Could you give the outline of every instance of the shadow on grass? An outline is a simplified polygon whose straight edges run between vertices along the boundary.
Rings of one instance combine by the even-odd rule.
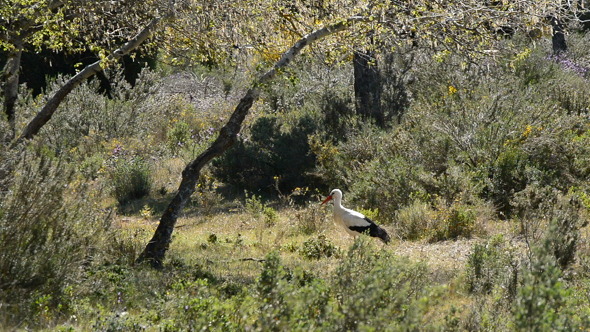
[[[165,195],[157,195],[160,197],[155,197],[152,195],[137,199],[131,200],[123,204],[118,205],[120,215],[131,216],[141,214],[141,212],[147,208],[151,211],[151,215],[158,217],[161,216],[172,200],[175,194],[176,193],[168,193]],[[242,205],[237,198],[223,198],[223,196],[219,196],[220,200],[216,201],[214,205],[203,206],[195,197],[196,194],[193,194],[182,211],[182,215],[186,217],[193,217],[207,215],[212,215],[220,213],[236,212]]]

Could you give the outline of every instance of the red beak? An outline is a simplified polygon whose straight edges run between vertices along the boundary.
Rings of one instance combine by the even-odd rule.
[[[320,205],[322,205],[331,200],[332,198],[332,196],[331,195],[327,197]]]

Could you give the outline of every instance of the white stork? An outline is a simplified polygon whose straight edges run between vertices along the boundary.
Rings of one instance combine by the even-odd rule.
[[[333,207],[334,215],[334,220],[345,228],[347,232],[355,237],[360,234],[366,234],[372,237],[378,237],[385,243],[389,243],[390,237],[385,230],[361,213],[347,208],[343,207],[341,203],[343,194],[341,190],[335,188],[326,199],[320,204],[324,204],[333,199],[334,201]]]

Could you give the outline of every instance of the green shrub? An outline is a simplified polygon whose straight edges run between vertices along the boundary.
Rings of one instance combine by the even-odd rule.
[[[311,330],[336,331],[373,329],[382,330],[397,330],[412,329],[424,323],[421,318],[424,313],[420,307],[421,297],[427,295],[426,286],[426,271],[425,266],[394,257],[385,252],[376,252],[365,239],[359,239],[351,248],[348,253],[328,279],[319,279],[299,270],[290,270],[283,265],[276,253],[268,255],[260,275],[257,279],[253,295],[245,300],[241,307],[241,314],[245,322],[242,326],[259,330]]]
[[[467,260],[466,276],[468,292],[488,294],[495,290],[501,290],[502,296],[510,300],[514,298],[518,284],[518,277],[519,271],[517,258],[514,252],[516,248],[514,248],[507,244],[502,235],[494,237],[483,243],[478,243],[474,244]]]
[[[551,214],[550,224],[545,236],[546,240],[550,243],[550,246],[559,266],[563,270],[572,265],[576,257],[577,248],[580,237],[580,228],[583,224],[580,215],[580,205],[575,196],[559,196]]]
[[[182,148],[188,143],[191,138],[191,131],[189,126],[186,122],[181,121],[174,123],[173,127],[167,132],[167,136],[168,146],[174,155],[177,155]]]
[[[490,198],[494,203],[502,217],[506,218],[512,216],[512,209],[510,202],[515,192],[521,191],[525,188],[528,181],[525,171],[527,170],[526,163],[526,157],[523,152],[515,149],[507,149],[501,153],[495,161],[489,174],[488,186],[486,187],[484,195]]]
[[[316,238],[312,238],[303,242],[301,246],[298,251],[301,256],[307,259],[313,259],[317,260],[325,257],[330,258],[328,257],[338,256],[340,250],[333,244],[322,234]]]
[[[101,243],[103,234],[110,224],[109,215],[99,210],[96,204],[102,196],[87,186],[74,181],[74,169],[62,161],[42,156],[36,156],[29,152],[23,152],[18,163],[13,164],[15,168],[2,175],[4,184],[9,190],[0,192],[0,240],[3,245],[0,255],[0,301],[6,305],[4,318],[20,322],[24,321],[33,325],[50,323],[53,319],[66,288],[79,280],[84,267],[95,253],[95,248]],[[47,314],[39,315],[41,310]]]
[[[293,289],[287,280],[289,277],[288,271],[281,265],[279,256],[277,252],[272,252],[266,256],[262,272],[257,279],[256,286],[257,295],[258,299],[259,313],[254,325],[257,330],[280,330],[280,326],[288,326],[288,321],[292,310],[287,303],[289,296]]]
[[[355,170],[354,175],[356,178],[355,182],[351,184],[350,190],[352,195],[346,197],[348,204],[352,204],[366,208],[378,209],[380,213],[382,223],[391,223],[397,210],[412,203],[413,197],[426,195],[427,191],[424,187],[422,179],[429,176],[422,167],[414,165],[404,158],[396,157],[388,158],[384,155],[368,162],[361,169]]]
[[[152,183],[150,169],[148,163],[139,157],[132,157],[128,159],[124,157],[116,159],[114,167],[111,171],[111,177],[113,188],[113,193],[119,204],[123,205],[132,200],[144,197],[150,193]]]
[[[60,111],[56,112],[40,134],[56,151],[68,151],[73,148],[79,148],[80,152],[93,154],[100,151],[101,143],[117,137],[134,137],[139,140],[148,136],[151,128],[164,118],[161,111],[153,104],[155,88],[159,86],[157,83],[160,79],[157,73],[148,69],[143,69],[133,88],[126,80],[120,68],[105,71],[110,76],[111,96],[99,92],[99,80],[92,80],[84,83],[74,89],[60,105]],[[63,85],[66,78],[61,77],[48,84],[47,93],[48,95]]]
[[[96,179],[99,175],[100,171],[103,169],[105,161],[103,157],[99,154],[95,154],[88,157],[83,160],[79,167],[79,172],[87,179],[92,180]]]
[[[439,210],[436,217],[437,221],[434,227],[433,233],[430,237],[430,241],[435,241],[454,240],[460,238],[470,238],[475,230],[476,218],[477,217],[472,207],[459,203],[455,203],[450,207]]]
[[[574,262],[580,236],[580,229],[585,223],[581,215],[582,205],[577,195],[573,194],[564,195],[554,188],[531,185],[514,197],[513,204],[519,213],[519,219],[521,223],[521,230],[527,241],[534,243],[547,242],[560,267],[564,270]]]
[[[529,267],[523,269],[523,284],[519,287],[513,308],[514,319],[516,328],[528,331],[572,331],[582,328],[582,326],[576,326],[575,313],[567,304],[567,300],[571,295],[571,290],[567,287],[558,263],[551,251],[550,242],[546,241],[539,246],[534,248],[534,255]]]
[[[281,125],[276,117],[266,116],[257,119],[250,130],[251,136],[248,140],[240,139],[237,144],[221,157],[214,162],[214,174],[224,182],[233,185],[237,188],[257,193],[270,193],[276,188],[275,181],[276,175],[281,179],[278,188],[281,192],[291,192],[297,187],[305,187],[314,181],[306,174],[313,169],[315,159],[309,152],[309,146],[306,137],[313,132],[317,126],[315,121],[309,117],[303,117],[291,128],[286,131],[281,130]]]
[[[257,221],[260,219],[262,219],[265,226],[268,227],[274,226],[278,220],[278,215],[277,211],[273,208],[262,202],[260,196],[255,195],[249,196],[246,192],[245,206],[245,210],[251,215],[253,219]]]
[[[333,286],[334,296],[337,301],[337,312],[332,314],[330,322],[333,330],[346,331],[369,329],[382,330],[405,330],[426,323],[421,320],[423,314],[419,305],[420,298],[428,293],[426,280],[427,272],[425,266],[421,264],[412,263],[407,260],[394,256],[384,251],[375,251],[366,239],[359,236],[335,271],[333,279]]]
[[[396,212],[395,217],[395,224],[397,233],[402,239],[409,240],[417,240],[427,236],[431,233],[434,216],[434,211],[429,204],[416,199],[410,205],[403,207]]]

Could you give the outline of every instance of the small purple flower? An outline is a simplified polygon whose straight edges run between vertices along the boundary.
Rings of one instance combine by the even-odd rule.
[[[571,71],[581,76],[584,76],[589,73],[590,69],[581,65],[577,63],[571,59],[567,58],[564,54],[557,54],[559,55],[554,55],[550,56],[550,59],[561,65],[564,69]]]
[[[123,150],[123,147],[119,144],[117,144],[113,150],[112,153],[113,156],[118,156],[118,155],[122,154]]]

